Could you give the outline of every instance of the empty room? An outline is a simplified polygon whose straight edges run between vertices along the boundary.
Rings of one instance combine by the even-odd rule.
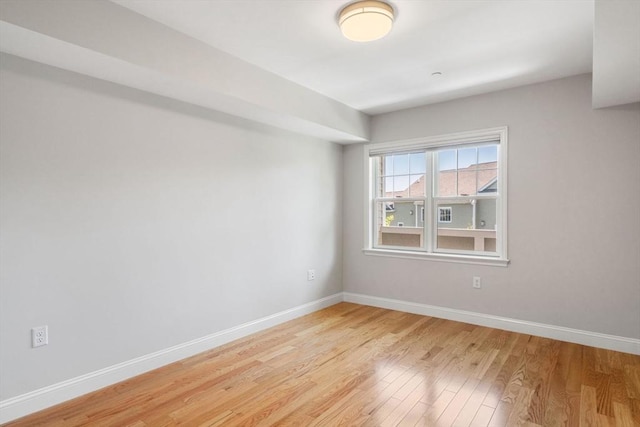
[[[636,426],[640,425],[640,0],[0,0],[0,425],[17,426]]]

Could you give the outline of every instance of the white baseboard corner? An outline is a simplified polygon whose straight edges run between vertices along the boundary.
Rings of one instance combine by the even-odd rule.
[[[336,294],[222,331],[137,358],[46,387],[21,395],[0,401],[0,424],[5,423],[80,396],[100,389],[143,373],[214,348],[235,340],[344,301],[341,292]]]
[[[581,330],[485,314],[398,300],[345,292],[343,301],[434,317],[505,330],[559,340],[633,354],[640,355],[640,340],[636,339]]]

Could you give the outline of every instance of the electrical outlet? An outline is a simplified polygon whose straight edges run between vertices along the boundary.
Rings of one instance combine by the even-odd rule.
[[[48,344],[48,326],[40,326],[32,328],[31,330],[32,346],[33,348],[43,346]]]
[[[473,288],[480,289],[481,287],[481,278],[478,276],[474,276],[473,279],[473,283],[472,281]]]
[[[309,270],[308,269],[307,275],[307,279],[308,281],[312,281],[315,280],[315,270],[313,269]]]

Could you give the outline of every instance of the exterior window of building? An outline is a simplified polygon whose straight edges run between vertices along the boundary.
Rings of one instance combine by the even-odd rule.
[[[452,221],[452,208],[450,207],[439,207],[438,221],[442,223],[451,223]]]
[[[417,140],[366,145],[365,153],[368,163],[368,212],[365,250],[367,254],[417,257],[501,265],[507,265],[506,246],[506,174],[507,132],[506,127]]]

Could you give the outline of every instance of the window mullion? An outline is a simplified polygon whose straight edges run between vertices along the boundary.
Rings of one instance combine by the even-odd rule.
[[[434,218],[433,209],[433,197],[434,185],[437,185],[437,174],[434,173],[435,169],[434,152],[428,150],[425,154],[425,160],[426,164],[425,171],[425,216],[423,224],[423,233],[424,237],[423,248],[428,252],[433,252],[434,245],[433,238],[433,222]]]
[[[379,229],[377,206],[376,200],[379,193],[379,188],[382,177],[381,168],[382,158],[376,157],[370,159],[370,164],[373,170],[369,173],[370,179],[373,179],[373,185],[370,185],[370,191],[371,193],[369,201],[369,209],[370,215],[369,220],[373,226],[369,231],[370,238],[373,243],[373,246],[378,246],[378,234],[375,230]]]
[[[476,146],[475,151],[476,157],[475,162],[475,166],[474,189],[473,194],[476,195],[478,191],[479,170],[479,150]],[[474,227],[475,229],[475,225],[474,223]]]
[[[459,154],[458,150],[455,150],[456,159],[455,176],[455,194],[457,195],[461,194],[459,192],[459,166]]]

